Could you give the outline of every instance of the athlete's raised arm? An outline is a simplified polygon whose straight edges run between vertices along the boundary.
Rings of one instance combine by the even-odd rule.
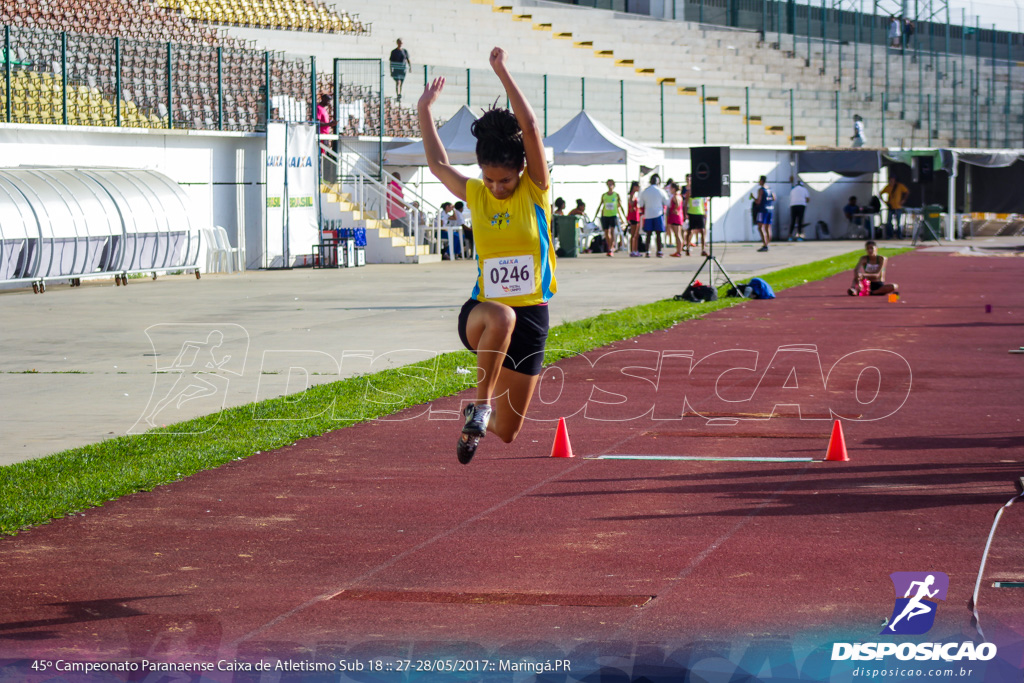
[[[450,163],[435,126],[432,113],[432,106],[442,92],[445,82],[444,76],[435,79],[426,87],[417,104],[417,112],[426,159],[431,172],[440,180],[451,193],[461,200],[466,201],[466,192],[467,178],[453,168]]]
[[[542,190],[549,189],[550,179],[544,152],[543,140],[537,117],[507,67],[507,54],[501,47],[495,47],[490,54],[489,62],[505,89],[513,112],[522,131],[528,173],[535,184]]]

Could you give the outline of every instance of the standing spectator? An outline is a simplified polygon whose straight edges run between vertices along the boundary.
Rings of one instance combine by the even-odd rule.
[[[797,241],[804,241],[804,236],[803,232],[805,211],[810,199],[810,193],[798,178],[792,189],[790,195],[791,223],[789,231],[788,241],[793,241],[795,232]]]
[[[645,234],[645,257],[650,258],[650,243],[652,233],[656,235],[657,256],[662,258],[662,234],[665,230],[665,211],[669,203],[669,196],[659,187],[661,179],[657,173],[651,176],[649,187],[640,194],[639,205],[643,218],[643,230]]]
[[[669,234],[674,241],[677,249],[669,256],[676,257],[681,257],[683,248],[683,225],[685,218],[684,202],[683,196],[677,183],[671,182],[668,187],[668,193],[670,197],[670,201],[667,215],[667,219]]]
[[[691,177],[689,173],[686,177],[687,183],[686,200],[687,222],[687,229],[685,235],[685,255],[690,256],[691,240],[698,235],[702,256],[708,256],[705,246],[705,228],[707,209],[707,198],[693,196]]]
[[[404,202],[404,192],[401,180],[400,174],[396,172],[388,183],[387,198],[387,216],[396,225],[401,226],[407,235],[409,227]]]
[[[865,143],[865,131],[863,119],[860,115],[856,114],[853,117],[853,122],[854,134],[851,138],[853,147],[862,147]]]
[[[397,99],[400,103],[402,95],[402,88],[408,69],[411,68],[411,62],[408,51],[402,47],[403,44],[401,39],[397,39],[397,45],[395,49],[391,51],[389,59],[391,75],[395,82]]]
[[[428,228],[426,213],[422,209],[418,201],[414,201],[410,205],[416,210],[415,212],[417,216],[415,226],[414,228],[410,221],[410,228],[406,230],[406,236],[413,236],[417,226],[420,230],[421,234],[425,235]]]
[[[904,203],[909,193],[908,187],[898,181],[890,168],[887,184],[878,195],[884,201],[888,209],[886,224],[886,239],[894,238],[903,239],[901,221]]]
[[[442,245],[442,259],[449,260],[449,251],[456,260],[462,257],[462,245],[460,233],[456,232],[453,226],[457,225],[461,218],[455,211],[454,206],[451,202],[445,202],[441,204],[442,217],[441,221],[443,227],[448,228],[441,231]],[[449,249],[445,248],[447,242]]]
[[[759,177],[757,195],[753,197],[756,214],[755,220],[764,246],[757,250],[762,253],[769,251],[769,245],[773,220],[775,196],[773,191],[769,188],[766,182],[766,176],[763,175]]]
[[[897,48],[902,47],[902,19],[892,15],[888,33],[889,43],[890,47]]]
[[[333,128],[337,122],[331,117],[331,101],[332,99],[330,94],[325,93],[320,96],[316,109],[316,116],[317,120],[320,124],[319,131],[319,135],[329,135],[333,133]]]
[[[464,258],[471,258],[474,254],[474,245],[473,230],[469,220],[467,221],[465,205],[462,201],[456,201],[453,206],[454,218],[454,226],[461,228],[462,234],[462,241],[464,246],[463,253]]]
[[[905,49],[911,49],[912,47],[911,43],[915,32],[915,27],[913,22],[909,18],[905,18],[903,22],[903,45]]]
[[[630,246],[630,257],[640,257],[639,244],[639,230],[640,214],[639,203],[640,185],[639,181],[632,181],[628,194],[627,205],[627,220],[629,232]]]
[[[319,123],[319,135],[331,135],[336,122],[331,115],[331,95],[324,93],[320,97],[316,107],[316,118]],[[336,178],[338,174],[336,164],[328,157],[323,156],[324,152],[332,149],[337,150],[337,141],[332,142],[320,141],[319,146],[322,162],[322,174],[325,179]]]
[[[606,181],[607,192],[602,194],[599,202],[600,222],[604,235],[606,255],[612,258],[616,243],[616,231],[619,217],[626,218],[626,214],[618,193],[614,191],[615,183],[611,178]]]

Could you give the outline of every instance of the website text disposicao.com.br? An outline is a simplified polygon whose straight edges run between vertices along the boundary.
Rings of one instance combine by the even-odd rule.
[[[931,678],[937,678],[948,679],[956,677],[971,677],[974,673],[974,669],[967,667],[957,667],[941,669],[920,669],[896,667],[886,668],[860,667],[853,669],[851,676],[866,679],[895,677],[899,680]]]

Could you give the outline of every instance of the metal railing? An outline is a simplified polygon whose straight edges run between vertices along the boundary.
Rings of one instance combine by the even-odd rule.
[[[381,168],[376,161],[364,155],[338,136],[321,134],[321,146],[326,163],[322,165],[324,182],[338,186],[342,193],[351,194],[353,204],[359,206],[362,211],[375,213],[380,219],[387,219],[390,213],[389,208],[399,208],[404,215],[405,223],[416,246],[427,245],[431,254],[440,254],[443,241],[442,211],[424,198],[421,194],[392,174]],[[402,196],[396,195],[390,188],[391,183],[397,183],[402,189]],[[452,239],[448,239],[448,257],[453,257],[454,248]],[[337,151],[329,145],[337,143]]]

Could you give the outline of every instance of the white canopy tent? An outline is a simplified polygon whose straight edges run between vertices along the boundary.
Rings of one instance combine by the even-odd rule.
[[[438,134],[452,164],[457,165],[476,164],[476,139],[469,130],[477,118],[467,106],[463,105],[458,112],[438,129]],[[423,142],[419,141],[390,150],[385,153],[384,163],[393,166],[427,166]]]
[[[630,164],[634,164],[655,167],[664,163],[664,155],[662,151],[631,141],[615,133],[585,112],[582,111],[560,129],[544,139],[545,146],[553,149],[555,165],[595,166],[600,165],[624,165],[627,182],[630,177],[640,178],[644,171],[639,168],[635,177],[631,172]],[[599,231],[595,223],[589,223],[579,236],[579,248],[583,250],[593,234]]]
[[[586,165],[635,163],[650,166],[656,166],[664,162],[664,154],[659,150],[633,142],[613,132],[606,126],[582,111],[556,132],[545,138],[544,144],[554,150],[554,160],[556,165]]]

